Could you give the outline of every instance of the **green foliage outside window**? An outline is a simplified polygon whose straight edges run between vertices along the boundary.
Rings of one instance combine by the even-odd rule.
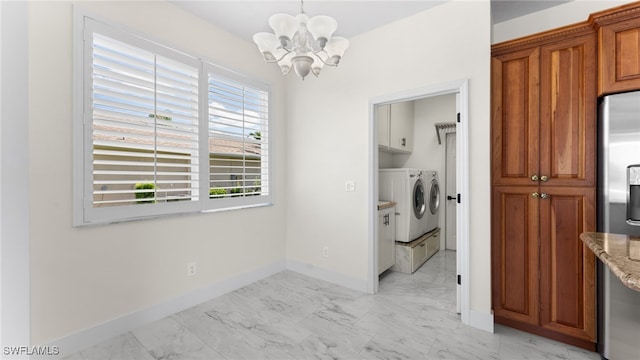
[[[227,193],[226,189],[215,187],[214,188],[210,188],[210,193],[209,191],[210,198],[223,198]]]
[[[139,204],[152,203],[156,203],[155,196],[155,191],[148,192],[135,192],[136,203]],[[156,188],[155,183],[136,183],[134,187],[136,191],[137,190],[152,190]]]

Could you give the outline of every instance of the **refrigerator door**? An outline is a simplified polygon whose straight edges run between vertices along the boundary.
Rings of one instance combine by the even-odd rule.
[[[606,96],[600,104],[599,128],[598,205],[598,232],[605,232],[640,236],[640,226],[634,226],[628,222],[628,208],[627,203],[630,198],[629,190],[628,167],[640,163],[640,91]],[[640,359],[640,304],[640,293],[628,288],[601,263],[599,263],[598,294],[599,330],[598,334],[599,350],[605,359]]]
[[[628,171],[629,166],[640,164],[640,92],[632,92],[608,96],[604,98],[601,107],[599,137],[600,146],[599,183],[600,196],[599,200],[599,231],[605,232],[634,235],[640,235],[640,227],[627,224],[627,202],[629,198]]]

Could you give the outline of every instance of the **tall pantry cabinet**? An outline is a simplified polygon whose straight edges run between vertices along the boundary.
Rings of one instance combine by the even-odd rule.
[[[597,36],[594,29],[586,22],[556,30],[492,46],[492,121],[491,125],[492,151],[492,300],[495,322],[589,349],[595,350],[596,330],[595,256],[579,239],[580,232],[595,231],[596,153]]]

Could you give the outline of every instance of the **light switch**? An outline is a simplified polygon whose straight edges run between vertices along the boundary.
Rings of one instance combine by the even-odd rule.
[[[347,180],[345,183],[345,191],[350,192],[355,192],[355,181],[353,180]]]

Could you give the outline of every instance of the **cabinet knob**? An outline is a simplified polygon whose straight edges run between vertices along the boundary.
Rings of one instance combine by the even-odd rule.
[[[547,195],[549,194],[544,193],[540,194],[540,198],[545,199],[547,199],[551,196]]]
[[[535,192],[530,195],[534,198],[537,198],[541,195],[537,192]]]
[[[548,181],[548,177],[544,175],[540,177],[540,181],[544,182]]]
[[[531,180],[535,182],[538,181],[539,181],[539,179],[538,175],[535,174],[531,176]]]

